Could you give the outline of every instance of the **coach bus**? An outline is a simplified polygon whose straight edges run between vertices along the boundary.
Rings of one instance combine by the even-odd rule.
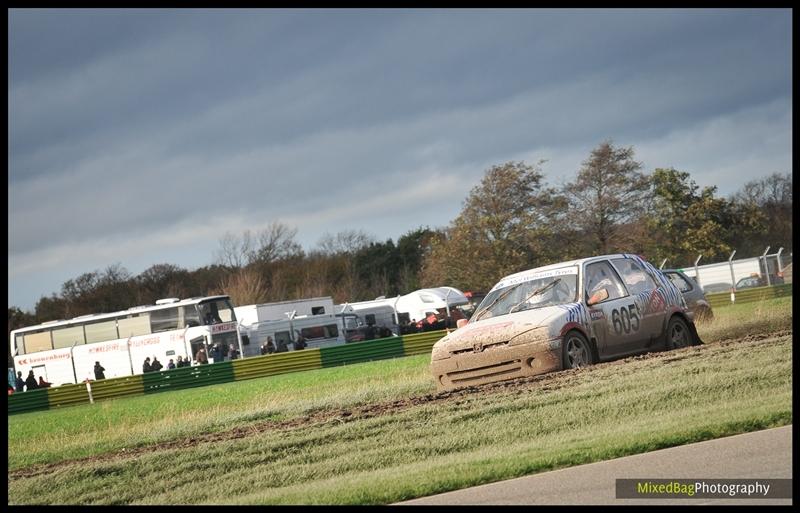
[[[24,380],[32,369],[37,380],[40,376],[54,385],[77,383],[95,379],[94,368],[96,361],[105,369],[105,377],[109,378],[142,374],[144,359],[157,357],[166,370],[168,360],[177,361],[178,356],[193,360],[202,347],[211,362],[210,347],[216,343],[235,346],[242,355],[242,340],[233,307],[228,296],[221,295],[186,299],[171,298],[158,300],[155,305],[139,306],[113,313],[85,315],[68,320],[51,321],[10,332],[10,343],[16,371],[21,371]]]

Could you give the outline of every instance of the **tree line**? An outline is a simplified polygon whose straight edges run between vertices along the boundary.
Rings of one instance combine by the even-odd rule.
[[[665,167],[644,172],[631,147],[619,147],[607,140],[593,149],[573,180],[560,186],[545,183],[541,161],[534,164],[513,161],[491,167],[465,198],[460,214],[445,227],[419,227],[394,240],[380,241],[363,231],[347,230],[322,236],[315,247],[306,252],[296,240],[297,230],[275,220],[259,232],[224,233],[211,264],[190,271],[170,263],[157,264],[134,276],[118,263],[63,282],[60,292],[39,298],[33,313],[9,306],[9,329],[92,313],[120,311],[135,305],[152,304],[159,298],[227,294],[239,305],[331,295],[337,304],[408,293],[419,288],[449,285],[464,290],[488,290],[501,276],[536,266],[592,255],[619,252],[638,253],[656,264],[666,257],[670,266],[686,266],[701,253],[705,262],[725,260],[734,248],[741,257],[759,255],[766,246],[792,248],[792,176],[778,173],[748,183],[729,198],[720,197],[713,186],[699,187],[688,172]]]

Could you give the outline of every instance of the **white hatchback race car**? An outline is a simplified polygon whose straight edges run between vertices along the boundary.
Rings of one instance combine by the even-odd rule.
[[[585,366],[597,362],[659,349],[673,349],[701,343],[683,297],[671,280],[638,255],[615,254],[570,261],[528,270],[505,277],[491,289],[467,323],[459,320],[459,327],[432,346],[431,370],[439,390],[461,387]]]

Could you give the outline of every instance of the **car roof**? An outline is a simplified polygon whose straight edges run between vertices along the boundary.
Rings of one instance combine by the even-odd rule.
[[[594,261],[616,258],[631,258],[633,254],[617,253],[615,254],[611,254],[589,257],[557,263],[539,267],[527,269],[502,277],[498,282],[520,275],[534,271],[545,271],[572,266],[579,266],[585,263],[590,263]]]

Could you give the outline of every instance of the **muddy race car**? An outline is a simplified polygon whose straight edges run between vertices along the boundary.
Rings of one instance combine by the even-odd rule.
[[[701,343],[681,292],[665,275],[639,256],[627,254],[616,254],[570,261],[524,271],[505,277],[490,290],[469,321],[459,321],[459,327],[433,345],[431,370],[438,389],[442,390],[585,366],[597,362],[653,350],[678,348]]]

